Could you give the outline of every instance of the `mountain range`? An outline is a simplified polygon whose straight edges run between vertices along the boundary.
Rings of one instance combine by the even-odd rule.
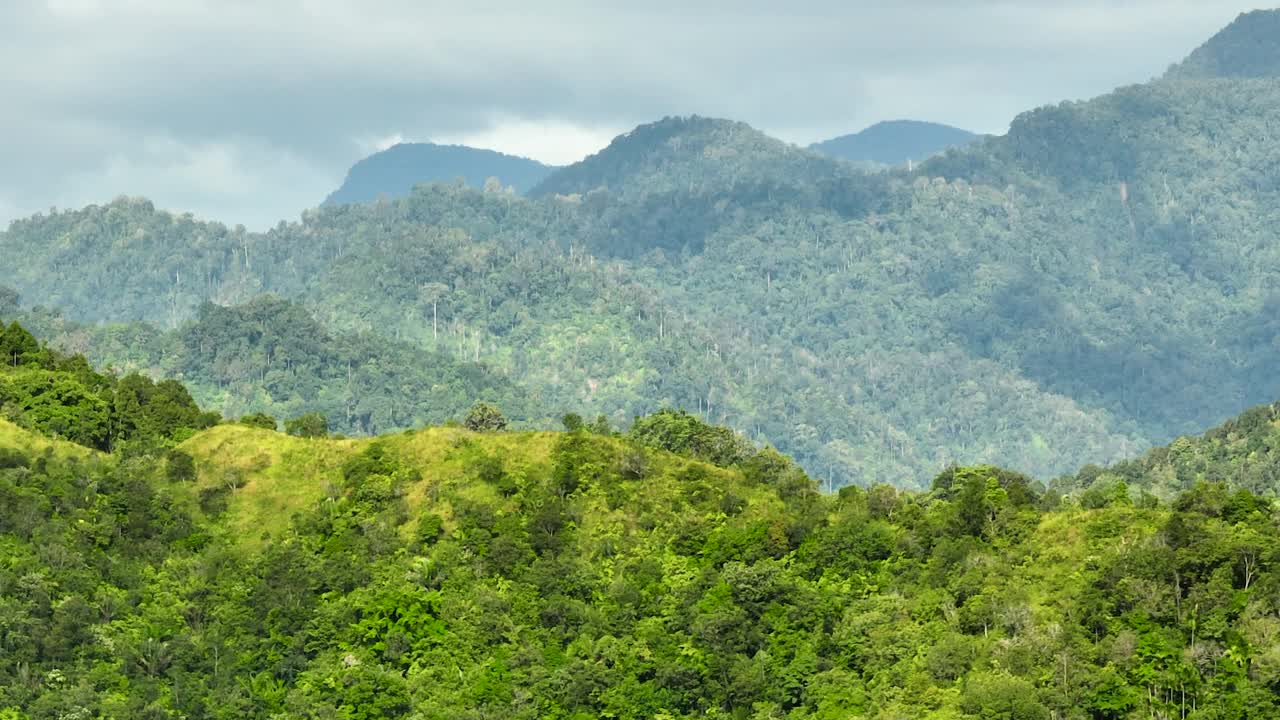
[[[393,199],[406,196],[419,184],[461,182],[471,188],[502,187],[524,195],[560,169],[529,159],[466,146],[425,143],[400,143],[362,159],[350,169],[342,185],[325,200],[325,205]],[[813,144],[809,149],[820,154],[857,163],[869,169],[922,160],[953,147],[961,147],[979,136],[941,124],[905,120],[878,123],[860,132]]]
[[[0,720],[103,718],[505,719],[1252,720],[1280,717],[1280,296],[1280,135],[1280,77],[1273,73],[1279,13],[1247,13],[1159,80],[1019,115],[1005,136],[983,138],[906,168],[870,171],[775,140],[737,121],[671,117],[634,129],[594,156],[545,177],[525,195],[459,183],[421,183],[401,199],[327,205],[263,234],[165,212],[140,197],[27,218],[0,234],[0,391]]]
[[[0,236],[0,253],[23,259],[4,280],[22,295],[87,326],[45,337],[120,367],[171,373],[172,362],[138,356],[101,340],[116,323],[143,322],[180,334],[205,302],[242,305],[267,291],[298,305],[324,327],[453,356],[515,384],[538,405],[518,414],[536,427],[568,411],[605,416],[615,427],[665,406],[684,408],[787,452],[831,486],[882,481],[917,487],[951,463],[1000,462],[1048,479],[1090,462],[1111,463],[1280,395],[1273,357],[1278,335],[1277,171],[1280,148],[1267,125],[1280,107],[1280,83],[1265,71],[1274,44],[1257,42],[1276,13],[1245,14],[1191,56],[1234,59],[1250,72],[1176,73],[1091,100],[1043,107],[1018,116],[1005,136],[984,138],[907,169],[871,173],[769,137],[742,123],[701,117],[670,118],[638,127],[588,159],[548,174],[523,196],[450,185],[421,186],[405,198],[374,205],[328,205],[260,235],[159,211],[134,198],[17,221]],[[206,368],[184,377],[198,389],[240,382],[232,409],[306,408],[324,393],[329,413],[353,418],[363,398],[335,377],[314,379],[325,391],[299,395],[271,379],[267,357],[247,351],[215,381]],[[392,415],[378,430],[412,426],[416,414]]]

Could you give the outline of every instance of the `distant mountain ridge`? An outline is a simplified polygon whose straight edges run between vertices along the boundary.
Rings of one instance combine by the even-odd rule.
[[[1280,346],[1280,142],[1269,128],[1280,109],[1280,80],[1248,76],[1240,64],[1229,75],[1160,80],[1022,113],[1004,134],[932,157],[914,169],[868,173],[728,120],[672,117],[635,128],[592,157],[549,175],[523,198],[444,183],[425,186],[394,202],[329,206],[259,234],[164,212],[139,199],[33,216],[0,231],[0,257],[15,258],[3,282],[75,319],[112,322],[138,319],[177,328],[208,301],[240,305],[267,291],[302,305],[325,327],[394,339],[491,367],[542,399],[543,414],[574,410],[617,424],[664,407],[688,409],[792,455],[831,485],[885,481],[919,487],[946,465],[999,462],[1049,479],[1089,463],[1109,464],[1280,396],[1274,349]],[[299,373],[317,383],[316,398],[348,392],[342,357],[336,374]],[[225,374],[252,390],[272,387],[258,367],[228,362]],[[1263,14],[1219,35],[1243,32],[1272,16]]]
[[[432,182],[453,182],[460,177],[469,187],[482,188],[489,177],[497,178],[504,187],[510,187],[523,194],[556,169],[534,160],[490,150],[458,145],[443,145],[431,143],[400,143],[363,159],[353,165],[342,185],[325,200],[326,205],[373,201],[380,198],[389,199],[407,196],[415,185]]]
[[[965,130],[944,124],[912,120],[896,120],[877,123],[859,132],[841,136],[809,145],[810,150],[827,156],[844,160],[894,166],[904,164],[909,160],[918,162],[954,147],[962,147],[978,140],[981,136]]]

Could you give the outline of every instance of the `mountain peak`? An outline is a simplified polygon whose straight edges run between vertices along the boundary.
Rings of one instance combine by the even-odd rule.
[[[443,145],[431,143],[400,143],[362,159],[352,166],[342,186],[326,198],[325,205],[372,201],[381,197],[390,198],[406,196],[417,184],[433,182],[451,182],[460,177],[470,187],[482,187],[488,177],[494,177],[519,192],[525,192],[552,172],[554,168],[530,159],[489,150],[459,145]]]
[[[1235,78],[1257,78],[1280,77],[1280,10],[1257,10],[1242,14],[1189,55],[1184,61],[1171,68],[1165,77],[1182,79]]]
[[[580,162],[557,171],[531,191],[532,195],[585,193],[598,188],[626,194],[633,191],[648,195],[678,186],[686,190],[730,186],[744,178],[758,176],[785,177],[813,172],[815,165],[824,167],[831,162],[769,135],[741,122],[693,115],[667,118],[641,125],[616,138],[605,148]]]
[[[968,131],[938,123],[904,119],[879,122],[857,133],[845,135],[811,145],[809,149],[827,156],[854,162],[864,162],[885,165],[897,165],[910,161],[920,161],[951,148],[965,145],[976,140],[979,136]]]

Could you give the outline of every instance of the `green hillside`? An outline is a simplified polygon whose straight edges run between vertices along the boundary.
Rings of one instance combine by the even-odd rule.
[[[928,492],[904,493],[885,485],[825,495],[791,462],[681,413],[645,417],[629,434],[602,433],[570,418],[567,432],[482,432],[438,427],[367,439],[303,438],[227,423],[102,455],[0,423],[0,718],[26,720],[74,717],[236,718],[970,718],[1266,718],[1280,714],[1280,612],[1275,500],[1222,484],[1197,483],[1168,503],[1122,486],[1060,498],[1022,475],[990,466],[954,467],[935,477]],[[1228,463],[1253,449],[1235,442],[1218,459]],[[1253,429],[1256,411],[1236,423]]]
[[[1136,484],[1167,499],[1200,483],[1223,483],[1264,495],[1274,495],[1280,492],[1280,402],[1253,408],[1202,435],[1180,437],[1168,446],[1154,449],[1138,458],[1124,461],[1109,467],[1087,466],[1074,476],[1059,479],[1056,484],[1067,490],[1105,492],[1121,483]]]

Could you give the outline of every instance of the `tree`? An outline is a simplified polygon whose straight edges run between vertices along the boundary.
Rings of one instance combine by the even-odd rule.
[[[19,312],[21,296],[17,291],[9,287],[0,285],[0,318]]]
[[[33,362],[40,351],[39,342],[23,327],[14,321],[6,328],[0,329],[0,357],[11,366],[16,366]]]
[[[278,429],[278,423],[275,417],[268,414],[259,412],[242,416],[239,421],[239,424],[257,428],[272,430],[274,431]]]
[[[966,713],[982,720],[1048,720],[1051,712],[1038,700],[1035,687],[1027,681],[1020,678],[1001,674],[973,677],[967,685],[960,704]]]
[[[467,429],[478,432],[494,432],[504,430],[507,426],[507,420],[496,406],[485,402],[477,402],[471,409],[463,423]]]
[[[166,458],[166,474],[169,480],[175,482],[190,482],[196,479],[196,470],[193,458],[189,453],[174,448],[168,452]]]
[[[286,432],[290,435],[309,438],[326,437],[329,432],[329,424],[327,419],[322,413],[313,412],[285,421]]]
[[[438,319],[437,308],[438,300],[449,290],[448,286],[437,282],[424,284],[420,289],[419,294],[420,300],[424,303],[430,303],[432,310],[432,329],[433,333],[432,338],[434,342],[438,337]]]

